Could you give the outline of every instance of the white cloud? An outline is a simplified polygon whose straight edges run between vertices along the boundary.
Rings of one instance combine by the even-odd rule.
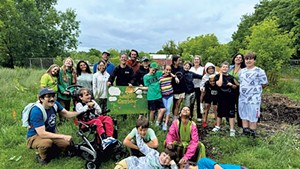
[[[214,1],[210,0],[149,0],[145,1],[135,0],[121,0],[107,1],[91,0],[87,1],[75,0],[59,0],[56,8],[63,11],[68,8],[74,9],[77,14],[77,19],[81,22],[80,27],[81,33],[79,39],[81,43],[78,50],[87,50],[91,48],[95,48],[103,51],[112,48],[119,49],[137,49],[138,51],[155,52],[159,50],[168,40],[174,40],[177,42],[183,41],[188,37],[192,37],[207,34],[215,34],[221,43],[226,43],[230,41],[232,33],[237,30],[237,26],[240,22],[242,15],[252,13],[254,9],[255,4],[259,3],[259,0],[218,0]]]

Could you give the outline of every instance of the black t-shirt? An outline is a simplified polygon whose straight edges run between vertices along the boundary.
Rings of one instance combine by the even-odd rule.
[[[207,81],[204,86],[205,88],[205,97],[209,97],[213,96],[214,97],[218,95],[220,89],[216,84],[213,86],[208,82],[210,81]]]
[[[233,91],[231,86],[226,85],[229,83],[235,84],[234,82],[234,78],[233,76],[229,74],[225,75],[223,73],[223,82],[220,88],[220,89],[222,92],[226,92],[231,93]],[[220,74],[217,74],[215,77],[215,81],[217,82],[219,80],[220,76]]]

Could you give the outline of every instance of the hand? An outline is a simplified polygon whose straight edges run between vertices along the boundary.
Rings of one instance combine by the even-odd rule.
[[[204,92],[205,88],[204,87],[200,87],[200,91],[203,92]]]
[[[87,103],[87,104],[89,108],[93,108],[94,106],[94,102],[91,101]]]
[[[233,86],[233,85],[230,81],[229,83],[228,81],[227,86]]]
[[[187,162],[187,158],[186,160],[184,157],[180,159],[179,164],[185,164]]]
[[[129,84],[127,85],[131,87],[133,85],[131,83],[127,83]]]
[[[68,95],[71,94],[67,91],[63,92],[65,95]]]
[[[167,144],[167,148],[170,150],[174,149],[173,148],[173,144]]]
[[[180,81],[177,77],[176,78],[175,76],[175,81],[178,85]]]
[[[108,87],[111,86],[111,82],[107,82],[107,85]]]
[[[68,135],[63,135],[63,139],[66,141],[70,142],[72,140],[72,136]]]

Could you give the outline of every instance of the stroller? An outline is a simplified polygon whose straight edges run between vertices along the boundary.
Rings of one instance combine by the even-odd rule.
[[[88,125],[80,121],[73,121],[79,126],[79,130],[77,133],[78,137],[80,137],[82,141],[77,144],[73,144],[71,152],[75,155],[79,156],[86,160],[86,165],[84,166],[88,169],[95,169],[99,167],[101,161],[105,161],[111,159],[118,161],[128,156],[127,150],[122,143],[118,140],[110,145],[104,150],[103,150],[100,139],[96,131],[96,125],[92,124],[93,125]],[[74,105],[79,102],[78,90],[83,86],[75,85],[71,85],[65,90],[69,91],[71,96],[73,100]],[[118,136],[117,132],[117,120],[113,118],[114,128],[114,137],[116,140]],[[91,112],[88,116],[91,118],[95,118],[97,115]],[[105,115],[111,111],[108,109],[101,113]]]

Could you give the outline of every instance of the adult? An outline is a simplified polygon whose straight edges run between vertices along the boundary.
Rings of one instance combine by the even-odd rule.
[[[55,101],[55,96],[56,92],[54,90],[46,88],[42,88],[39,93],[39,106],[35,106],[31,109],[30,114],[29,121],[30,127],[27,133],[27,147],[31,149],[37,149],[38,154],[37,155],[38,162],[42,164],[47,164],[52,158],[58,156],[59,151],[67,151],[70,146],[70,141],[72,140],[72,136],[63,134],[57,133],[56,128],[56,113],[60,113],[62,117],[71,118],[76,116],[80,113],[68,111],[62,107],[59,103]],[[47,114],[47,118],[44,122],[43,118],[43,114],[40,107],[44,108]],[[57,109],[53,107],[56,105]]]
[[[176,83],[175,79],[172,80],[173,92],[174,93],[173,100],[173,107],[172,109],[173,115],[177,117],[181,103],[185,97],[185,92],[186,85],[183,79],[183,75],[184,71],[182,66],[181,65],[181,58],[178,56],[174,56],[172,57],[171,72],[172,74],[176,75],[179,80],[179,83]]]
[[[106,51],[105,50],[102,54],[102,56],[101,60],[105,61],[106,65],[106,71],[110,74],[112,73],[115,67],[114,64],[109,61],[110,53]],[[96,73],[97,71],[98,63],[100,62],[98,62],[94,64],[93,67],[93,72]]]
[[[76,84],[76,71],[74,67],[73,68],[74,63],[72,59],[69,57],[65,59],[59,73],[58,84],[58,99],[57,99],[62,106],[67,110],[69,111],[70,110],[70,106],[71,98],[70,93],[67,91],[66,90],[67,87],[73,84]]]
[[[139,55],[137,50],[133,49],[129,52],[129,57],[131,58],[126,61],[126,65],[127,65],[133,69],[133,70],[135,74],[138,69],[139,69],[140,65],[139,61],[138,60]]]
[[[258,117],[259,119],[260,113],[261,97],[263,88],[265,88],[268,82],[267,77],[264,70],[260,68],[255,66],[256,57],[256,53],[248,53],[245,57],[246,68],[242,69],[239,75],[240,85],[239,108],[239,113],[242,120],[243,128],[243,133],[246,135],[250,135],[254,137],[256,136],[256,132]]]
[[[133,69],[127,65],[126,66],[126,62],[128,58],[126,53],[121,53],[120,58],[120,64],[114,68],[114,69],[108,80],[107,85],[109,86],[113,84],[116,78],[116,85],[119,86],[132,86],[131,82],[134,74]]]
[[[60,68],[57,64],[52,64],[48,69],[45,74],[43,74],[40,80],[40,86],[41,88],[45,88],[45,87],[53,89],[56,93],[58,90],[57,83],[58,85],[58,76]]]
[[[146,75],[149,71],[149,60],[147,56],[143,56],[141,61],[142,63],[142,64],[139,69],[135,72],[133,79],[132,84],[136,86],[144,86],[143,78],[145,74]]]
[[[183,107],[180,114],[180,118],[173,121],[173,122],[166,137],[166,147],[173,150],[175,145],[181,145],[185,148],[187,148],[186,152],[184,153],[183,157],[178,157],[181,158],[178,163],[185,163],[189,160],[195,155],[198,145],[199,138],[198,136],[198,132],[196,124],[192,121],[190,119],[190,112],[191,114],[189,107],[184,106],[186,107]]]
[[[240,72],[240,70],[246,67],[245,62],[245,60],[243,54],[239,53],[238,53],[236,54],[235,54],[232,60],[232,62],[230,66],[229,73],[229,74],[233,76],[237,82],[239,82],[239,78],[238,76]],[[238,84],[236,89],[234,89],[235,101],[235,108],[237,116],[237,125],[242,128],[242,121],[238,112],[238,106],[239,90],[239,86]]]
[[[193,103],[191,105],[191,111],[192,113],[194,109],[194,105],[196,101],[197,110],[196,108],[197,116],[197,121],[200,122],[201,122],[202,117],[202,113],[200,107],[201,100],[200,99],[201,93],[200,88],[200,84],[202,79],[200,79],[194,78],[193,81],[195,94],[195,98]],[[200,55],[195,55],[195,57],[193,59],[193,67],[191,67],[190,71],[195,73],[199,75],[203,75],[204,69],[204,67],[202,65],[202,60]]]
[[[89,89],[90,90],[92,90],[92,81],[93,75],[87,62],[86,62],[82,60],[80,60],[77,65],[76,67],[77,83],[77,84]]]
[[[106,70],[106,65],[105,61],[101,60],[98,64],[98,69],[96,73],[94,74],[93,75],[93,95],[95,99],[96,100],[97,100],[102,111],[104,112],[107,110],[107,106],[108,90],[107,83],[110,76],[108,72]]]

